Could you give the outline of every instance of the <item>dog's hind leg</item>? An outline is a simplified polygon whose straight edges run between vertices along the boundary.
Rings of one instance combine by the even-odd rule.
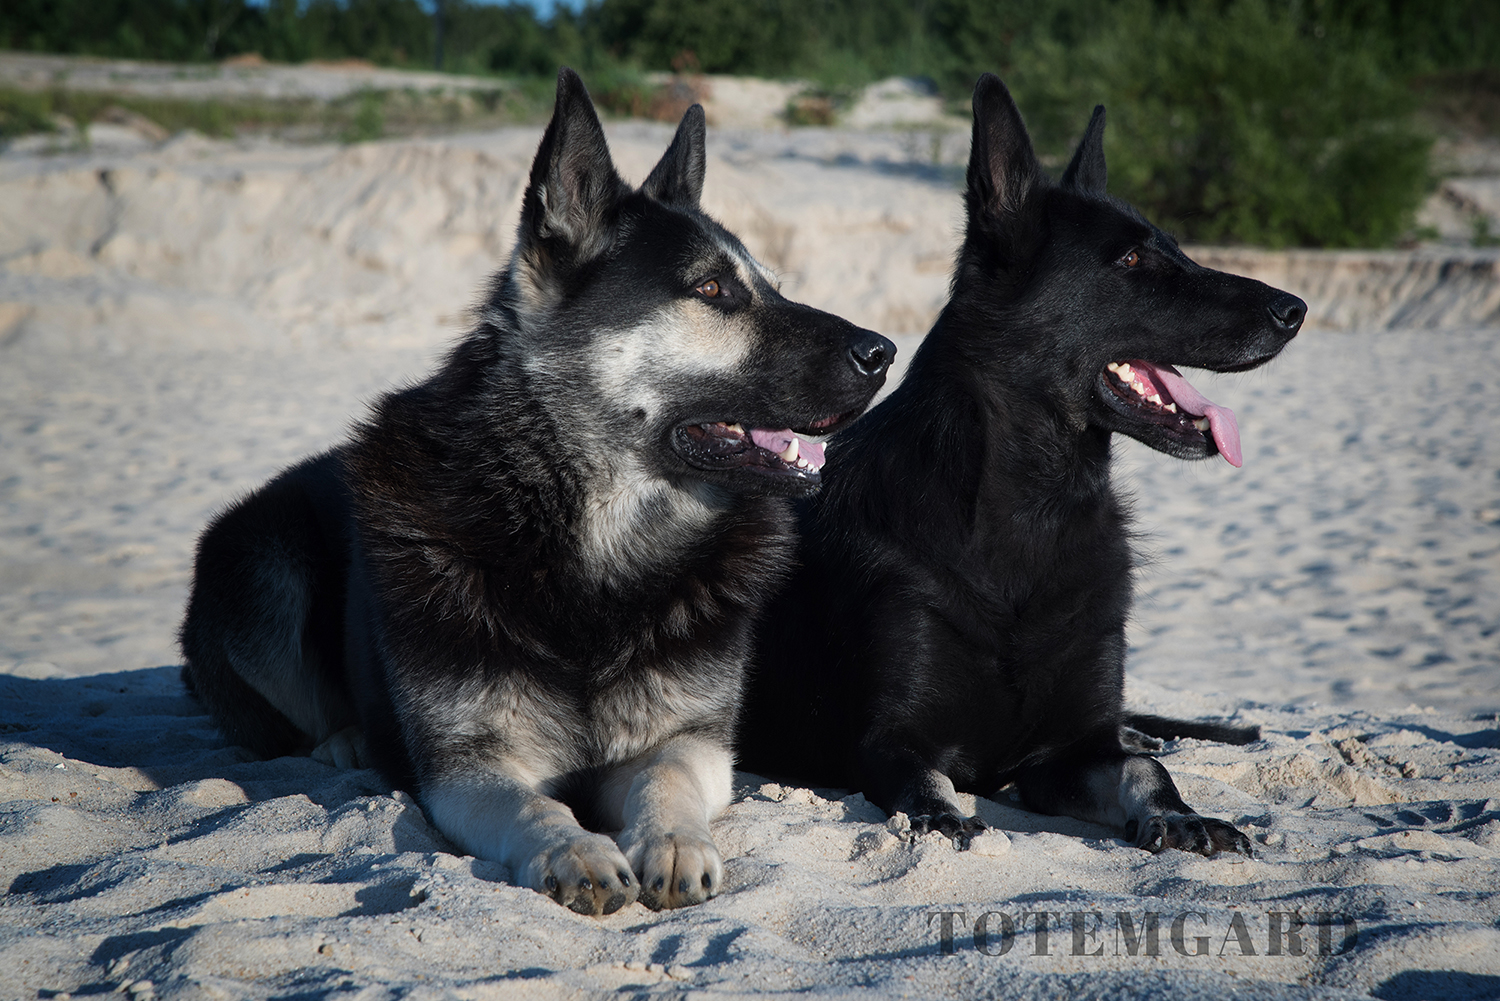
[[[192,594],[179,636],[185,659],[183,679],[231,741],[266,757],[306,751],[355,720],[339,688],[343,613],[342,552],[324,525],[337,516],[336,475],[328,456],[292,469],[216,518],[199,541]]]
[[[729,804],[732,785],[732,758],[728,749],[716,741],[700,736],[681,735],[665,742],[636,762],[616,768],[605,782],[604,797],[617,803],[623,827],[618,843],[641,881],[641,901],[654,909],[674,908],[701,903],[719,893],[723,883],[723,865],[710,831],[710,821]]]
[[[336,732],[312,749],[310,756],[319,761],[340,769],[355,769],[373,766],[373,762],[366,745],[363,733],[358,726],[350,726]]]
[[[1165,744],[1163,740],[1135,729],[1127,725],[1122,725],[1119,734],[1121,747],[1130,753],[1153,754],[1161,753]]]
[[[1026,806],[1041,813],[1068,816],[1124,830],[1126,839],[1152,853],[1174,848],[1211,856],[1223,850],[1253,855],[1249,839],[1229,823],[1199,815],[1183,802],[1167,770],[1157,760],[1102,742],[1091,747],[1077,748],[1016,773],[1016,781]]]

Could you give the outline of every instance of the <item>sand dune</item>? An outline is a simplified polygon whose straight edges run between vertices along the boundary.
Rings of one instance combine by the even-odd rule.
[[[132,997],[542,997],[591,993],[971,996],[1500,998],[1500,858],[1500,469],[1494,259],[1483,252],[1340,256],[1199,251],[1307,295],[1319,320],[1269,369],[1197,384],[1240,415],[1247,464],[1184,464],[1127,444],[1120,467],[1156,562],[1145,569],[1130,661],[1132,701],[1164,712],[1230,714],[1266,727],[1266,740],[1242,749],[1181,740],[1164,757],[1191,803],[1241,824],[1258,844],[1255,860],[1143,855],[1097,827],[1028,815],[1003,795],[975,806],[998,829],[965,855],[935,836],[915,840],[856,795],[781,787],[744,773],[715,833],[729,863],[726,895],[694,910],[661,916],[635,906],[604,920],[583,919],[507,882],[503,868],[455,854],[410,801],[368,772],[339,772],[305,758],[258,762],[225,745],[176,681],[174,640],[195,536],[211,512],[288,462],[333,442],[374,392],[418,375],[464,325],[466,305],[507,251],[535,129],[437,141],[301,148],[177,138],[159,149],[75,157],[0,156],[0,887],[0,997],[125,992]],[[943,300],[960,211],[953,170],[904,133],[715,132],[705,204],[785,276],[790,294],[898,336],[907,355]],[[610,130],[623,171],[640,179],[671,134],[665,127],[625,123]],[[1050,913],[1047,955],[1038,954],[1035,911]],[[1142,936],[1152,913],[1160,925],[1155,953]],[[1288,939],[1292,910],[1310,925]]]

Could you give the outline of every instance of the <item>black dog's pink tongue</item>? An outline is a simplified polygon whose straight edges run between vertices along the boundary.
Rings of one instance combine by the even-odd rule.
[[[1171,399],[1181,409],[1191,415],[1205,418],[1209,421],[1211,434],[1218,450],[1225,460],[1237,468],[1242,466],[1243,460],[1236,417],[1230,409],[1214,404],[1192,387],[1184,377],[1173,368],[1134,360],[1132,368],[1145,368],[1155,382],[1166,390]]]
[[[756,446],[778,454],[784,461],[793,462],[799,457],[814,469],[820,469],[825,461],[823,445],[800,437],[789,429],[776,430],[752,429],[749,435]],[[795,452],[788,452],[795,441],[797,448]]]

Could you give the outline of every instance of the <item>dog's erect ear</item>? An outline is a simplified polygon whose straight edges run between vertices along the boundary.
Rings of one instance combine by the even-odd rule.
[[[973,97],[974,126],[967,180],[967,199],[971,221],[983,215],[1001,218],[1017,215],[1040,181],[1040,170],[1029,136],[1014,100],[998,77],[986,72],[977,82]]]
[[[1096,105],[1083,137],[1061,179],[1062,186],[1094,194],[1103,194],[1106,188],[1107,172],[1103,144],[1105,121],[1105,109],[1103,105]]]
[[[606,240],[606,218],[624,192],[624,185],[614,166],[601,125],[585,86],[575,71],[564,67],[559,73],[555,109],[535,157],[522,205],[521,238],[524,244],[561,241],[578,257],[586,259],[601,250]]]
[[[705,113],[701,105],[695,104],[685,113],[671,144],[642,186],[642,192],[661,202],[685,209],[698,209],[705,175],[706,161]]]

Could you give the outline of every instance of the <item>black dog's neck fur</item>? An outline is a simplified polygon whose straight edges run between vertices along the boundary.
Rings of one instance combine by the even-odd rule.
[[[1096,535],[1118,535],[1123,546],[1127,527],[1126,512],[1111,488],[1111,432],[1076,419],[1075,412],[1058,399],[1059,387],[1029,381],[1013,360],[1043,340],[1043,324],[1025,310],[1023,285],[1010,288],[1008,301],[990,289],[980,310],[961,290],[961,286],[915,355],[902,382],[886,404],[842,436],[830,454],[826,506],[832,509],[878,497],[877,513],[895,536],[942,542],[957,548],[948,555],[969,570],[1001,566],[1010,574],[1024,566],[1039,577],[1051,572],[1060,554],[1074,548],[1092,553]],[[933,488],[919,492],[883,489],[877,480],[886,476],[927,478]],[[880,459],[881,454],[922,457],[922,468],[898,467]],[[927,532],[920,529],[937,516],[960,531]]]

